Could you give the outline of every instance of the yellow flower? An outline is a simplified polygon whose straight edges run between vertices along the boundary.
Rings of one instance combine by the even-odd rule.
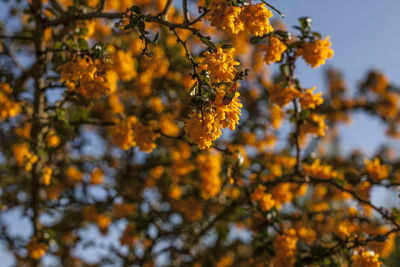
[[[298,54],[302,56],[305,61],[313,68],[317,67],[324,64],[326,60],[332,57],[334,53],[332,49],[330,48],[331,44],[329,40],[329,36],[327,36],[324,40],[320,40],[320,39],[312,42],[308,42],[304,43],[300,49],[298,50]]]
[[[271,102],[276,104],[281,107],[285,106],[301,94],[300,93],[299,91],[293,87],[287,87],[283,89],[281,87],[279,84],[277,84],[270,87],[267,87],[267,91],[269,92],[270,96],[270,100]]]
[[[110,131],[112,142],[116,145],[125,150],[137,145],[136,144],[133,134],[133,130],[132,128],[133,126],[136,122],[136,118],[132,116],[126,120],[120,119],[122,120],[117,120],[117,121],[113,127],[111,127]]]
[[[264,58],[265,64],[269,64],[280,61],[282,57],[283,52],[287,50],[287,46],[277,38],[272,36],[269,40],[269,44],[263,45],[260,47],[262,51],[266,51]]]
[[[132,53],[129,51],[125,52],[122,50],[118,50],[115,54],[113,60],[114,58],[114,66],[116,71],[120,77],[122,81],[127,82],[131,80],[136,77],[137,74],[136,69],[136,59],[132,57]]]
[[[214,140],[221,136],[222,133],[220,127],[219,121],[215,117],[213,113],[209,112],[205,112],[203,115],[196,113],[191,113],[188,120],[186,122],[184,129],[189,134],[191,142],[195,143],[202,149],[209,148]]]
[[[321,160],[320,159],[316,159],[312,164],[303,163],[303,168],[304,174],[314,178],[327,179],[329,179],[334,178],[338,176],[337,172],[333,170],[333,166],[329,165],[321,164]]]
[[[352,256],[352,258],[353,262],[352,267],[380,267],[382,266],[382,262],[379,259],[379,255],[371,251],[364,251],[360,253],[362,254],[357,253]]]
[[[317,136],[323,136],[325,135],[325,131],[327,127],[324,122],[325,116],[316,114],[312,113],[308,119],[311,121],[306,120],[302,126],[301,129],[304,133],[311,133]]]
[[[274,243],[274,247],[276,254],[272,266],[280,267],[293,266],[296,260],[297,246],[298,239],[296,233],[296,231],[292,228],[286,230],[281,234],[277,235]]]
[[[109,216],[103,215],[98,215],[97,218],[97,224],[102,234],[106,234],[108,229],[108,227],[111,222],[111,218]]]
[[[211,82],[215,83],[224,82],[229,82],[233,80],[237,72],[235,66],[241,64],[235,60],[233,56],[234,48],[226,49],[218,48],[217,51],[211,52],[213,53],[207,52],[205,54],[205,58],[202,62],[202,68],[208,70],[210,76]]]
[[[299,98],[301,106],[304,109],[314,109],[318,106],[322,104],[324,101],[322,97],[321,98],[322,93],[320,92],[313,95],[313,91],[315,90],[315,87],[311,87],[313,88],[306,90],[306,92],[301,94]]]
[[[97,168],[94,168],[91,174],[91,178],[90,183],[93,184],[100,184],[102,183],[104,178],[104,174],[102,170],[100,168],[96,167]]]
[[[155,142],[159,134],[155,132],[155,131],[157,127],[157,122],[155,121],[150,121],[149,125],[147,126],[146,126],[139,122],[138,121],[134,127],[134,139],[136,143],[140,150],[149,153],[154,149],[156,148],[156,144]]]
[[[208,199],[214,197],[220,192],[221,188],[222,182],[219,176],[221,169],[221,156],[218,152],[214,154],[207,154],[209,155],[202,154],[198,154],[196,162],[197,162],[198,168],[202,182],[201,187],[201,194],[204,199]]]
[[[9,97],[9,96],[12,92],[12,90],[8,83],[0,83],[0,122],[14,116],[18,115],[21,111],[21,105],[16,102],[11,101]]]
[[[179,128],[171,115],[162,115],[160,120],[160,124],[161,132],[169,136],[174,136],[174,137],[178,136],[179,132]]]
[[[265,7],[263,3],[254,5],[250,4],[251,5],[242,6],[241,16],[241,20],[245,23],[245,30],[251,32],[249,33],[258,36],[262,36],[269,33],[273,31],[273,28],[268,20],[273,16],[272,12]]]
[[[112,113],[117,114],[123,113],[124,111],[124,104],[120,101],[119,97],[115,94],[113,94],[108,97],[108,103],[110,107]]]
[[[50,185],[51,180],[52,170],[51,168],[46,166],[43,170],[42,178],[41,179],[43,184],[47,186]]]
[[[25,142],[24,143],[16,144],[13,145],[12,148],[13,153],[18,165],[20,166],[24,166],[25,167],[25,171],[30,171],[32,168],[33,164],[37,161],[38,157],[30,152],[30,147],[29,143]]]
[[[71,184],[73,184],[81,181],[83,176],[81,172],[74,166],[70,166],[66,171],[67,182]]]
[[[28,252],[30,257],[36,260],[38,260],[46,254],[47,246],[45,243],[36,241],[36,238],[32,238],[28,244],[27,244],[26,248]]]
[[[169,194],[169,197],[175,200],[179,200],[181,198],[182,192],[181,187],[178,185],[175,184],[171,186]]]
[[[61,140],[59,136],[53,132],[49,133],[46,137],[46,142],[48,147],[53,148],[57,147],[60,144]]]
[[[240,18],[241,8],[229,5],[229,2],[225,0],[212,0],[209,7],[210,11],[208,16],[211,21],[211,25],[217,28],[225,31],[230,34],[234,34],[235,35],[244,30],[244,24]]]
[[[235,128],[236,124],[238,124],[240,119],[241,111],[240,109],[242,106],[239,99],[240,93],[238,92],[235,93],[233,98],[231,102],[227,105],[226,106],[223,102],[224,96],[226,95],[225,91],[217,88],[216,93],[215,105],[216,109],[216,115],[221,124],[221,126],[224,128],[228,127],[232,130],[236,129]]]
[[[364,167],[364,172],[367,173],[368,177],[374,181],[377,182],[388,177],[389,173],[389,169],[387,165],[383,164],[381,164],[379,158],[376,158],[372,161],[367,160],[369,159],[364,159],[365,169]]]
[[[275,200],[273,199],[271,194],[267,193],[265,193],[266,188],[262,185],[258,185],[258,186],[251,196],[252,201],[258,202],[260,206],[263,211],[268,211],[274,207],[275,205]]]

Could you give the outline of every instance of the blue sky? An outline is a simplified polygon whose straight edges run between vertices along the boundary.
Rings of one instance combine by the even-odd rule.
[[[397,33],[398,26],[400,26],[400,17],[398,13],[400,9],[400,1],[392,0],[381,1],[363,0],[338,0],[334,1],[326,0],[273,0],[269,2],[285,14],[285,21],[288,26],[296,25],[299,17],[307,16],[312,18],[312,28],[325,36],[329,35],[335,54],[333,58],[327,62],[328,66],[338,68],[343,71],[349,87],[353,89],[364,78],[367,71],[372,68],[380,69],[397,85],[400,81],[399,70],[400,55],[398,48],[400,37]],[[385,137],[381,122],[377,119],[356,113],[352,124],[341,127],[342,151],[347,154],[351,149],[356,147],[370,154],[374,152],[378,145],[384,142],[394,145],[398,142]],[[305,87],[317,86],[319,89],[323,88],[323,67],[318,69],[312,69],[300,63],[296,74]]]

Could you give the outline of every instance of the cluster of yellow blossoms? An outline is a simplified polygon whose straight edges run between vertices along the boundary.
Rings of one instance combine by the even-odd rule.
[[[204,199],[208,199],[214,197],[219,193],[221,188],[222,182],[219,176],[221,169],[221,162],[222,158],[220,154],[216,153],[217,154],[211,154],[207,155],[203,154],[198,154],[196,163],[197,162],[200,175],[202,181],[201,186],[201,194]]]
[[[28,142],[24,142],[19,144],[14,144],[12,148],[13,153],[18,165],[22,167],[23,165],[25,169],[27,171],[33,170],[32,169],[33,164],[38,160],[38,159],[37,155],[32,154],[30,150],[30,146]]]
[[[379,259],[379,255],[374,253],[375,252],[367,251],[362,251],[360,254],[358,253],[352,256],[352,258],[353,262],[352,267],[380,267],[382,266],[382,262]]]
[[[79,58],[73,61],[71,61],[59,67],[60,72],[61,76],[61,81],[66,85],[69,90],[78,92],[88,99],[98,99],[106,94],[112,93],[110,88],[116,88],[110,85],[108,79],[107,73],[108,65],[103,62],[99,60],[94,61],[89,57],[85,57],[83,58]]]
[[[32,238],[28,244],[27,243],[26,248],[31,258],[38,260],[46,254],[47,246],[46,244],[42,242],[38,242],[36,238]]]
[[[364,160],[365,166],[364,170],[370,179],[376,182],[377,182],[388,177],[389,173],[389,169],[387,165],[383,164],[381,164],[379,159],[375,158],[372,162],[367,159]]]
[[[235,60],[233,54],[235,50],[234,48],[226,49],[219,48],[215,51],[211,52],[205,52],[205,58],[202,62],[202,68],[207,69],[209,72],[211,82],[215,83],[232,81],[234,78],[237,71],[234,67],[241,64]]]
[[[227,0],[216,0],[211,2],[210,7],[210,11],[208,16],[211,21],[211,25],[217,28],[225,31],[230,34],[237,34],[244,31],[257,36],[262,36],[274,30],[268,20],[273,16],[272,12],[265,7],[264,4],[257,4],[243,5],[239,7],[237,6],[231,6]]]
[[[189,135],[192,142],[197,144],[202,149],[209,148],[214,141],[222,135],[221,129],[228,127],[234,131],[236,124],[238,124],[241,113],[240,109],[242,105],[239,101],[240,92],[236,92],[233,99],[228,105],[224,105],[223,100],[225,93],[223,90],[217,89],[217,94],[215,104],[213,107],[207,110],[202,114],[192,112],[186,122],[184,129]]]
[[[14,117],[15,116],[21,112],[21,106],[16,102],[11,101],[9,97],[12,92],[12,90],[9,84],[5,83],[0,83],[0,122],[10,117]]]
[[[274,207],[275,205],[275,200],[273,199],[271,194],[265,192],[266,190],[265,186],[261,185],[258,185],[258,186],[254,192],[252,193],[251,198],[253,202],[258,202],[260,206],[263,211],[268,211]]]
[[[298,238],[295,229],[291,228],[285,230],[282,235],[277,235],[274,244],[275,251],[276,255],[273,261],[273,266],[279,267],[280,266],[284,267],[287,266],[293,266],[296,260],[297,246]]]
[[[312,164],[303,163],[303,170],[305,175],[315,178],[325,179],[328,180],[333,178],[337,178],[339,174],[335,171],[333,170],[333,166],[329,165],[321,164],[321,160],[320,159],[316,159]]]
[[[307,42],[303,44],[301,48],[298,51],[298,55],[302,56],[303,58],[306,62],[308,64],[313,68],[317,67],[324,64],[326,59],[328,59],[332,57],[334,53],[332,49],[330,48],[331,44],[329,40],[329,36],[323,40],[319,39],[311,42]]]
[[[160,134],[156,133],[157,126],[157,122],[153,120],[149,122],[149,125],[145,125],[140,122],[133,116],[129,116],[127,120],[121,119],[116,119],[115,126],[111,127],[110,132],[113,143],[121,148],[126,150],[137,145],[141,151],[150,153],[156,146],[155,141]]]
[[[280,61],[282,58],[282,53],[286,51],[287,47],[284,43],[277,38],[275,37],[271,37],[268,44],[263,45],[260,47],[262,51],[266,51],[265,52],[264,60],[266,64],[269,64]]]

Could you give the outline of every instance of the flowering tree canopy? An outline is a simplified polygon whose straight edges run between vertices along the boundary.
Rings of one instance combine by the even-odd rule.
[[[288,30],[281,19],[281,12],[267,1],[229,0],[29,0],[1,4],[11,9],[0,30],[1,49],[0,60],[0,236],[4,249],[18,266],[237,266],[335,266],[378,267],[393,253],[400,228],[400,209],[376,206],[371,200],[371,189],[379,187],[393,189],[400,185],[400,162],[385,147],[371,157],[355,152],[345,156],[337,150],[339,125],[350,121],[355,111],[367,113],[382,120],[390,137],[399,137],[400,112],[398,102],[400,91],[381,71],[371,71],[354,94],[350,94],[340,70],[326,70],[326,88],[305,88],[296,72],[296,64],[303,60],[310,69],[319,68],[334,55],[329,37],[314,30],[309,17],[299,18],[299,24]],[[27,222],[28,233],[14,232],[8,216],[15,211]]]

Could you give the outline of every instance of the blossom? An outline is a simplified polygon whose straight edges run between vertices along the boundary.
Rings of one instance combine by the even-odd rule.
[[[211,21],[211,25],[217,28],[225,31],[228,33],[235,35],[244,30],[244,24],[240,18],[241,8],[229,5],[229,2],[225,0],[215,0],[211,1],[209,9],[210,9],[208,16]]]
[[[30,147],[29,143],[25,142],[22,143],[13,145],[12,148],[13,153],[18,165],[25,168],[25,171],[28,171],[32,170],[33,165],[38,159],[37,155],[32,154],[30,151]]]
[[[38,260],[44,256],[46,254],[47,246],[46,244],[42,242],[38,242],[36,238],[32,238],[28,244],[27,244],[26,248],[28,252],[30,257],[36,260]]]
[[[314,109],[318,106],[322,104],[324,101],[322,97],[321,98],[322,93],[320,92],[313,95],[313,91],[315,90],[315,87],[311,87],[313,88],[306,90],[306,92],[302,93],[299,98],[301,106],[304,109]]]
[[[273,31],[273,28],[268,20],[273,16],[272,12],[265,7],[263,3],[258,3],[260,4],[242,6],[241,19],[245,25],[245,30],[256,36],[262,36],[269,33]]]
[[[379,181],[388,177],[389,173],[389,169],[387,165],[383,164],[381,164],[379,158],[376,158],[372,161],[367,160],[369,159],[364,159],[365,169],[364,167],[364,172],[366,172],[369,178],[373,180],[374,181]]]
[[[113,143],[123,149],[128,149],[134,146],[136,146],[136,142],[134,138],[132,126],[136,123],[136,117],[132,116],[131,116],[126,120],[117,120],[115,124],[110,130],[111,138]]]
[[[213,197],[217,195],[220,191],[222,183],[221,178],[220,180],[219,174],[221,170],[221,155],[217,153],[207,155],[203,154],[199,154],[196,161],[198,166],[198,168],[202,182],[201,187],[201,194],[204,199],[208,199]]]
[[[43,173],[41,179],[42,183],[47,186],[50,185],[51,180],[52,170],[50,167],[46,166],[45,168],[44,166]]]
[[[104,174],[102,170],[99,168],[97,167],[93,169],[91,173],[91,178],[90,183],[93,184],[100,184],[102,183],[104,178]]]
[[[235,128],[236,124],[238,124],[240,119],[241,111],[240,109],[242,106],[239,99],[240,94],[239,92],[235,92],[232,101],[227,105],[225,105],[223,100],[226,93],[224,90],[218,89],[216,91],[215,108],[216,106],[216,115],[218,118],[223,128],[229,127],[232,130],[236,129]]]
[[[224,82],[228,82],[233,80],[237,72],[236,68],[234,67],[241,64],[233,58],[234,48],[226,49],[219,48],[213,52],[205,52],[205,58],[202,62],[202,67],[208,71],[210,75],[211,82],[217,82],[215,83]]]
[[[20,104],[11,100],[10,99],[10,95],[12,92],[12,90],[8,83],[0,83],[0,122],[11,117],[13,117],[17,115],[21,112],[21,108]]]
[[[269,44],[263,45],[260,47],[262,51],[266,51],[264,58],[265,64],[269,64],[280,61],[282,59],[282,55],[285,50],[286,52],[287,46],[277,38],[272,36],[269,40]]]
[[[289,266],[293,266],[296,260],[297,246],[298,238],[295,229],[291,228],[286,230],[281,234],[277,235],[274,242],[274,248],[276,253],[275,257],[273,261],[273,266],[280,266],[284,267]]]
[[[379,267],[383,264],[382,263],[379,259],[379,255],[371,251],[364,251],[360,253],[362,254],[357,253],[352,256],[352,258],[353,262],[352,267]]]
[[[149,153],[150,152],[154,149],[156,148],[156,146],[155,142],[159,134],[154,131],[157,127],[157,122],[155,121],[150,121],[149,125],[145,125],[139,122],[138,121],[134,127],[134,139],[137,145],[141,151]]]
[[[252,201],[258,202],[260,206],[263,211],[268,211],[274,207],[275,205],[275,200],[273,199],[271,194],[265,192],[266,190],[265,186],[259,184],[255,191],[251,194],[251,197]]]
[[[306,133],[311,133],[317,136],[323,136],[325,135],[325,131],[327,127],[324,122],[325,116],[323,115],[319,115],[314,113],[310,115],[310,117],[304,123],[301,127],[301,130]]]
[[[337,172],[333,170],[333,166],[329,165],[321,164],[321,159],[317,159],[311,164],[304,163],[303,166],[302,164],[303,168],[304,174],[309,176],[311,177],[323,179],[329,179],[337,177],[338,173]]]
[[[212,112],[206,111],[203,115],[196,113],[191,113],[188,120],[186,122],[184,129],[189,134],[191,142],[195,143],[202,149],[209,148],[214,140],[221,136],[222,133],[220,128],[220,124],[218,120]]]
[[[329,36],[328,36],[323,40],[319,39],[315,41],[309,42],[304,43],[300,49],[298,50],[298,54],[301,55],[306,62],[308,64],[313,68],[317,67],[324,64],[326,60],[332,57],[334,53],[332,49],[330,48],[331,44],[329,40]]]
[[[273,86],[267,88],[267,89],[270,95],[270,100],[271,102],[276,104],[281,107],[285,106],[286,105],[300,95],[300,92],[295,88],[290,86],[283,89],[282,89],[280,85],[275,85]]]

